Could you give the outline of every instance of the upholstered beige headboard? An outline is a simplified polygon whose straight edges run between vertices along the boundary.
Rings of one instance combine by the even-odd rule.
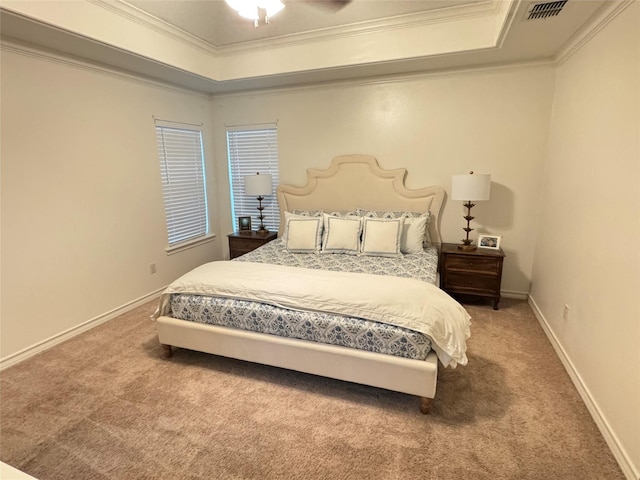
[[[439,227],[440,221],[439,217],[444,199],[444,187],[432,186],[414,190],[405,188],[404,181],[407,171],[403,168],[388,170],[381,169],[375,157],[367,155],[345,155],[334,158],[328,169],[324,170],[308,169],[308,184],[303,187],[281,185],[276,188],[281,218],[280,235],[284,232],[284,212],[295,210],[352,210],[358,208],[370,210],[390,211],[431,212],[430,225],[430,234],[432,243],[438,246],[441,242]]]

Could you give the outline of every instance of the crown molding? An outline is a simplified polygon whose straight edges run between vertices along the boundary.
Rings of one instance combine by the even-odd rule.
[[[293,34],[285,35],[220,47],[217,51],[224,55],[232,54],[247,50],[264,49],[324,41],[328,39],[342,39],[362,35],[383,32],[393,32],[394,30],[419,27],[440,23],[444,23],[468,18],[495,15],[499,10],[502,2],[498,0],[485,0],[478,3],[449,7],[418,13],[400,15],[383,19],[359,22],[341,26],[331,27]]]
[[[560,50],[555,56],[554,60],[557,65],[561,65],[577,52],[624,10],[637,0],[616,0],[608,2],[605,7],[595,14],[593,18],[578,31]]]
[[[301,92],[312,90],[350,87],[355,86],[369,86],[386,85],[401,82],[407,82],[420,81],[428,78],[461,76],[477,74],[490,74],[494,72],[538,68],[555,68],[555,63],[552,58],[516,62],[509,62],[475,66],[445,68],[424,72],[396,73],[343,80],[332,80],[316,82],[300,85],[294,85],[244,90],[234,92],[210,93],[212,100],[239,97],[246,97],[272,95],[294,92]]]
[[[0,51],[13,53],[19,55],[62,65],[87,71],[151,86],[185,94],[189,94],[203,98],[209,98],[211,94],[201,92],[188,88],[175,85],[171,83],[152,79],[139,74],[135,74],[131,73],[101,64],[96,64],[80,58],[67,54],[32,46],[13,40],[9,40],[2,38],[0,42]]]
[[[443,8],[415,14],[400,15],[379,20],[365,21],[334,27],[329,27],[306,32],[285,35],[223,46],[216,46],[196,36],[182,30],[122,0],[87,0],[87,1],[151,30],[214,55],[229,55],[248,50],[273,48],[326,40],[330,38],[345,38],[353,36],[386,31],[391,31],[402,28],[410,28],[480,16],[494,15],[499,11],[505,0],[483,0],[477,3]]]
[[[252,89],[234,92],[216,93],[206,93],[189,88],[131,73],[101,64],[96,64],[80,58],[67,54],[44,49],[39,46],[31,46],[17,41],[3,38],[0,42],[0,51],[7,52],[83,70],[171,91],[193,95],[202,98],[214,99],[284,93],[329,88],[370,85],[380,85],[403,82],[419,81],[426,78],[460,76],[481,73],[489,73],[499,71],[524,69],[551,66],[555,66],[553,59],[536,60],[521,62],[513,62],[467,67],[447,68],[426,72],[398,73],[343,80],[331,80],[299,85]]]
[[[413,15],[402,15],[374,21],[369,21],[286,36],[279,38],[241,44],[227,48],[216,48],[201,39],[149,14],[123,0],[82,0],[89,7],[95,21],[112,22],[129,31],[138,33],[126,45],[135,44],[135,37],[145,37],[145,31],[156,41],[153,45],[141,42],[145,55],[115,45],[108,32],[102,35],[108,39],[96,43],[119,50],[123,55],[129,53],[174,70],[181,70],[194,76],[193,81],[184,83],[184,88],[212,92],[215,88],[206,81],[217,83],[222,91],[234,80],[247,80],[247,88],[251,89],[251,79],[263,75],[271,77],[304,73],[296,71],[273,71],[267,68],[255,75],[241,65],[253,65],[253,59],[259,54],[263,62],[265,53],[274,58],[289,58],[284,48],[301,48],[307,45],[317,50],[326,41],[348,42],[359,34],[366,40],[368,35],[392,38],[403,30],[417,38],[429,29],[430,24],[441,26],[444,31],[450,26],[458,32],[463,31],[467,22],[483,24],[500,23],[503,29],[512,8],[521,0],[484,0],[474,3],[434,10]],[[239,70],[233,78],[222,77],[218,71],[230,62],[232,67]],[[152,46],[158,43],[171,47],[161,51],[168,54],[160,61],[151,55],[160,51]],[[91,41],[90,33],[81,34],[53,25],[47,26]],[[486,40],[485,48],[495,48],[498,35],[497,29]],[[182,84],[170,71],[162,82],[178,86]],[[392,52],[381,60],[370,63],[392,63],[403,59],[393,58]],[[151,78],[158,69],[145,68],[140,75],[146,78]],[[58,53],[63,53],[42,43],[42,50]],[[30,38],[23,39],[19,37],[13,40],[31,46]],[[194,55],[192,60],[182,62],[190,50]],[[26,13],[13,12],[9,14],[26,18]],[[182,51],[184,55],[179,57],[171,56],[175,51]],[[127,72],[127,66],[122,67],[114,66],[116,70]],[[332,69],[321,64],[318,71]],[[419,58],[419,53],[412,52],[414,57]],[[90,60],[86,61],[96,65],[100,63]],[[247,58],[234,59],[236,55]],[[74,58],[73,48],[69,55]]]
[[[160,19],[128,3],[124,0],[106,1],[108,0],[85,0],[89,3],[107,10],[139,25],[154,31],[172,39],[202,51],[209,54],[216,54],[218,48],[196,36],[191,34]]]
[[[520,7],[523,2],[522,0],[516,0],[508,3],[508,11],[505,17],[505,19],[500,26],[500,29],[496,41],[496,48],[502,48],[505,41],[508,33],[513,25],[519,11]]]

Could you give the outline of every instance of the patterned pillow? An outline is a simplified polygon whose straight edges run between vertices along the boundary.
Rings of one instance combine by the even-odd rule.
[[[401,239],[403,234],[405,218],[387,219],[364,217],[363,222],[363,228],[361,248],[361,255],[388,257],[394,257],[401,256]]]
[[[429,231],[430,219],[430,212],[414,212],[392,211],[377,211],[361,209],[357,209],[357,215],[367,218],[384,218],[391,219],[400,218],[411,219],[424,217],[426,219],[424,227],[411,221],[410,221],[408,225],[405,222],[405,233],[410,234],[414,239],[413,235],[420,235],[420,231],[424,228],[424,233],[422,238],[423,248],[431,245],[430,230]],[[403,253],[418,253],[412,248],[407,248],[407,244],[411,245],[415,245],[415,241],[408,241],[405,237],[402,242],[406,250],[407,249],[412,251],[403,251]],[[406,232],[408,228],[410,232]]]
[[[360,246],[360,239],[362,224],[362,218],[353,216],[342,218],[324,214],[324,229],[321,253],[342,253],[352,255],[358,255]]]
[[[322,236],[323,224],[323,219],[319,217],[308,217],[293,215],[289,212],[285,212],[286,225],[285,229],[284,238],[285,248],[292,253],[318,253],[320,249]]]
[[[334,211],[312,210],[302,210],[294,209],[291,213],[298,215],[314,217],[321,217],[325,214],[336,217],[358,216],[357,210],[351,211]]]

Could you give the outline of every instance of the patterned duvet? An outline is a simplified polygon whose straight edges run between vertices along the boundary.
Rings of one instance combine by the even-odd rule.
[[[172,294],[171,299],[171,316],[179,319],[252,331],[340,346],[414,359],[425,359],[431,348],[431,340],[423,334],[404,328],[364,319],[310,311],[295,311],[259,303],[215,297],[181,294]],[[397,258],[323,254],[294,254],[286,251],[283,241],[278,239],[234,260],[246,262],[267,263],[316,269],[357,272],[419,279],[431,283],[435,283],[437,267],[437,249],[430,248],[418,254],[405,255]]]

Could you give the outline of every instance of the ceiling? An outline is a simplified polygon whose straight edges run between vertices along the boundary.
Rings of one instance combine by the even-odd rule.
[[[425,12],[464,5],[479,3],[483,0],[353,0],[347,3],[319,0],[284,0],[285,8],[270,20],[269,25],[260,20],[259,27],[255,28],[253,22],[239,16],[222,0],[201,1],[169,0],[127,0],[127,3],[143,11],[183,30],[217,47],[222,47],[240,43],[311,32],[315,32],[340,26],[350,26],[354,28],[364,22],[378,21],[399,16],[408,16]]]
[[[0,10],[0,30],[3,39],[13,45],[34,46],[179,86],[207,93],[219,93],[404,74],[537,61],[551,61],[592,24],[593,19],[622,2],[615,0],[569,0],[558,15],[529,21],[526,14],[537,2],[513,0],[352,0],[340,8],[328,0],[284,0],[287,8],[256,28],[252,21],[243,19],[222,0],[3,0]]]

